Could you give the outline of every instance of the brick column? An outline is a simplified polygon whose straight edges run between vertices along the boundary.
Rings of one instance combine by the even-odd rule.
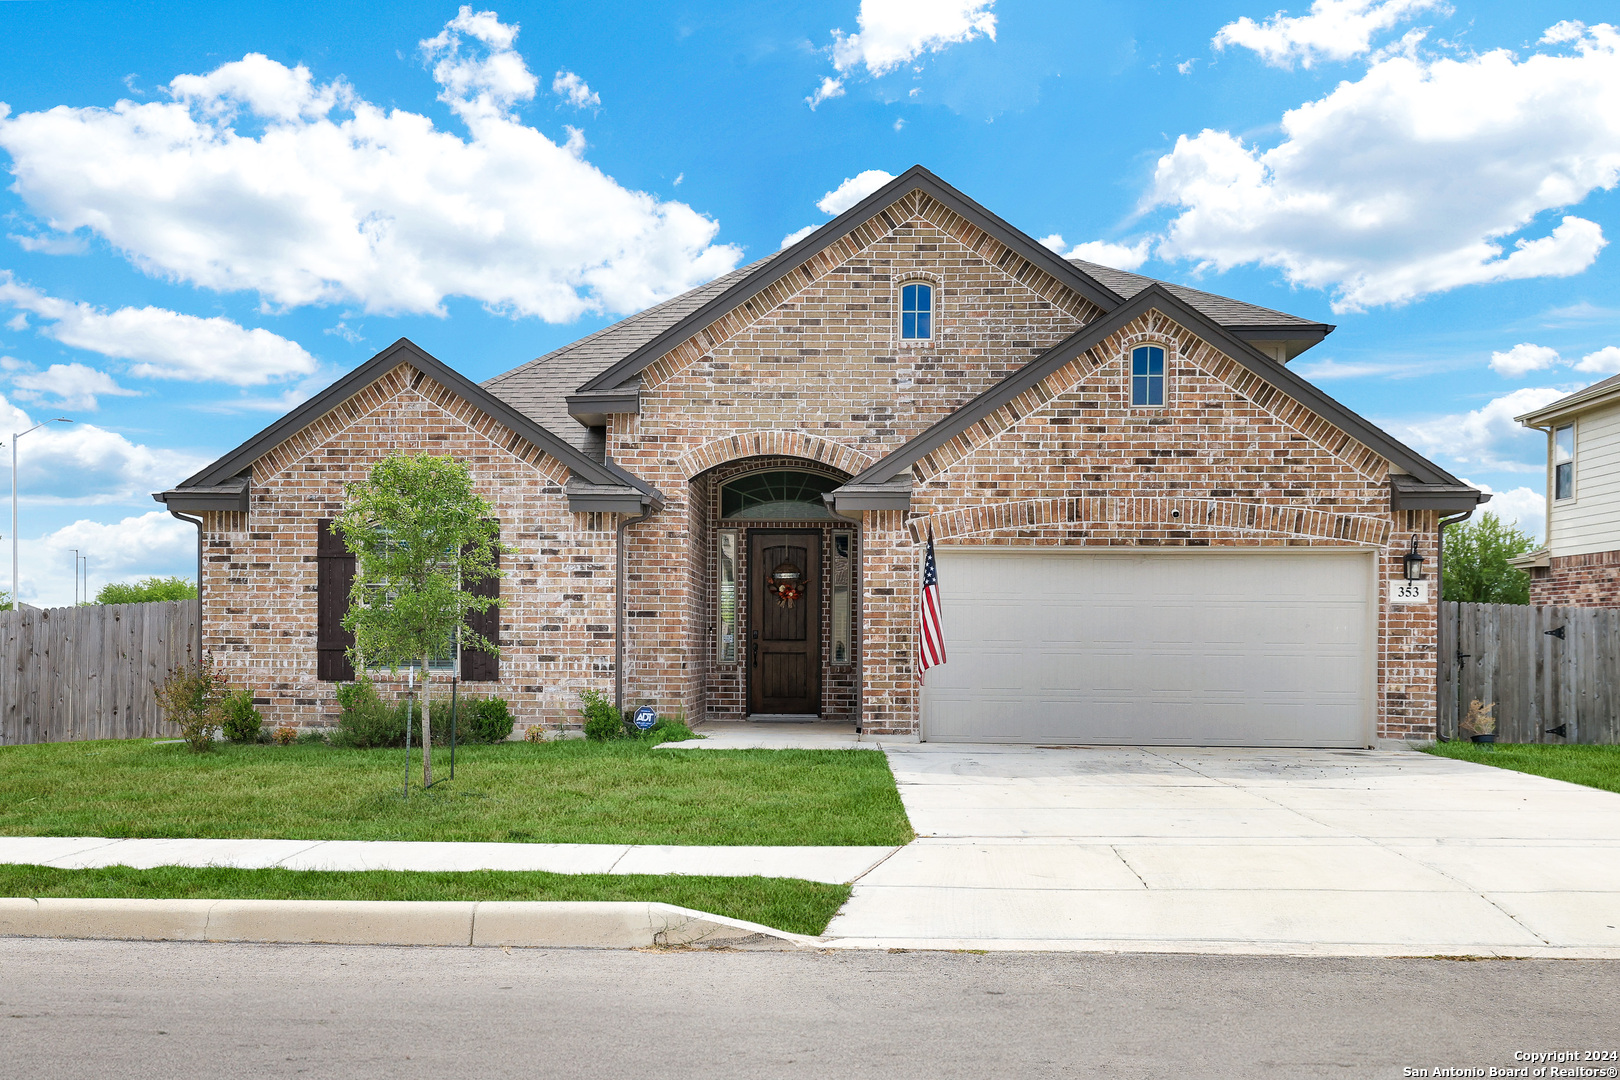
[[[900,511],[868,511],[863,513],[861,556],[862,731],[868,734],[918,734],[918,688],[915,676],[914,614],[918,581],[918,549],[905,525],[905,514]]]

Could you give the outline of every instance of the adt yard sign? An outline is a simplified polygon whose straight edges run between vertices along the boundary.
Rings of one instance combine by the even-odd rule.
[[[657,718],[655,708],[645,705],[637,709],[633,716],[633,722],[637,728],[643,731],[649,730],[655,725]]]

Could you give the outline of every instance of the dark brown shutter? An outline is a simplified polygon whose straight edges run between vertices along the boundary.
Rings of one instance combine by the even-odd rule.
[[[462,681],[499,681],[499,657],[479,649],[463,648],[461,655]],[[468,612],[467,627],[494,644],[499,645],[501,608],[493,605],[483,611]],[[492,576],[480,581],[468,582],[468,592],[478,596],[500,597],[500,577]],[[495,553],[495,564],[499,565],[499,549]]]
[[[356,677],[347,652],[354,642],[354,636],[342,627],[342,620],[348,609],[350,592],[355,572],[355,557],[347,550],[339,533],[333,528],[330,519],[318,520],[317,582],[317,678],[323,682],[350,682]]]

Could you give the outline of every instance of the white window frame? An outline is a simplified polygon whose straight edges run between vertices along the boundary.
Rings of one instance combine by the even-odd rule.
[[[1571,419],[1568,423],[1554,425],[1550,431],[1549,452],[1549,492],[1554,503],[1566,504],[1574,502],[1577,496],[1578,484],[1578,470],[1576,466],[1578,439],[1577,420]],[[1559,433],[1565,430],[1569,431],[1569,458],[1567,462],[1560,462],[1558,458],[1559,451],[1558,442]],[[1562,464],[1567,464],[1569,468],[1568,494],[1560,496],[1558,492],[1558,470]]]
[[[943,329],[941,321],[943,292],[943,285],[939,276],[932,273],[910,270],[893,281],[893,340],[897,348],[912,349],[932,347],[942,339]],[[902,336],[904,316],[903,308],[904,286],[920,283],[931,287],[930,337],[925,338],[906,338]]]
[[[1130,409],[1153,411],[1169,407],[1172,399],[1171,390],[1172,381],[1170,377],[1174,352],[1167,343],[1155,340],[1135,342],[1126,349],[1124,359],[1127,405]],[[1134,399],[1134,355],[1137,350],[1144,348],[1158,348],[1164,353],[1164,369],[1161,377],[1163,381],[1163,400],[1159,405],[1137,404]]]

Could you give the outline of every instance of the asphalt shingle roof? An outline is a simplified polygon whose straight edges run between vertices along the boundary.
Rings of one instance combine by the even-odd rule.
[[[611,325],[484,382],[484,388],[579,449],[600,460],[602,448],[587,429],[568,414],[566,396],[776,257],[772,255]],[[1180,299],[1224,328],[1318,328],[1322,325],[1295,316],[1171,283],[1161,283]],[[1072,258],[1071,263],[1127,299],[1155,283],[1155,279]]]

